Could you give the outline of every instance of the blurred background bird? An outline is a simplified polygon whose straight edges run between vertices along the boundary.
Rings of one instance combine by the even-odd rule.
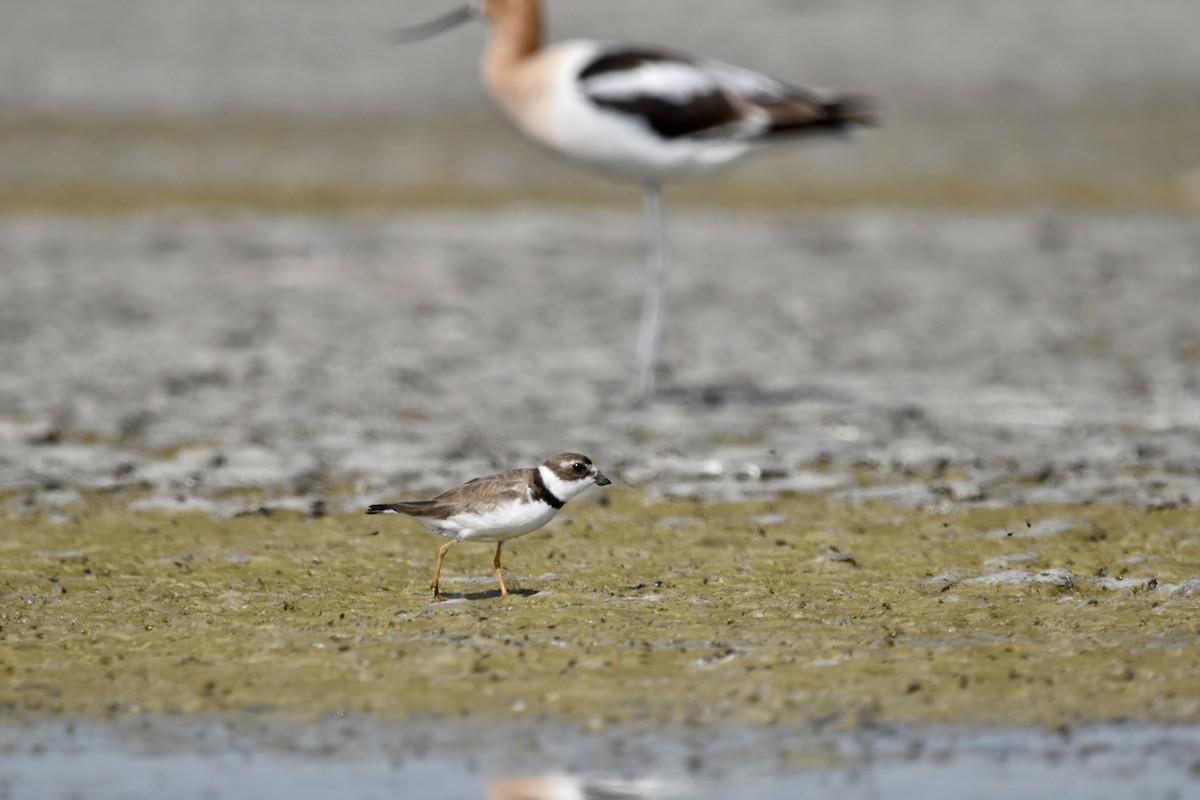
[[[637,398],[643,402],[653,396],[669,263],[660,187],[665,180],[703,175],[734,162],[763,145],[795,141],[815,135],[843,134],[877,122],[873,102],[865,97],[797,86],[723,62],[666,49],[580,38],[543,47],[543,18],[539,0],[480,0],[420,25],[396,31],[397,42],[408,43],[430,38],[481,15],[491,27],[491,35],[483,56],[483,80],[492,99],[526,136],[555,153],[585,167],[642,183],[649,244],[649,272],[637,349]]]

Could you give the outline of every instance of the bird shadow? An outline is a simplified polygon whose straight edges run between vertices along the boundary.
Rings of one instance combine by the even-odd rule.
[[[458,600],[463,601],[476,601],[501,598],[501,593],[499,589],[491,589],[475,592],[466,592],[458,593],[442,592],[440,601],[434,601],[434,603]],[[508,596],[515,596],[528,597],[538,594],[540,590],[525,588],[509,589]]]

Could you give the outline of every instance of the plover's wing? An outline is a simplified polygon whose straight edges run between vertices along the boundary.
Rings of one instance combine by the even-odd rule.
[[[534,485],[536,469],[530,468],[522,468],[477,478],[432,499],[430,503],[447,505],[461,511],[485,512],[514,501],[530,499]]]
[[[408,501],[370,505],[366,514],[395,513],[421,518],[443,520],[462,512],[487,512],[501,505],[517,500],[527,500],[531,499],[535,472],[533,468],[524,468],[477,478],[428,500]]]

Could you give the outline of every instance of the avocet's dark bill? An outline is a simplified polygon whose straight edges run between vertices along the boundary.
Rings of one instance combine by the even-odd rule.
[[[474,16],[474,11],[470,5],[465,5],[446,14],[422,24],[398,29],[393,32],[393,42],[400,44],[404,44],[416,42],[430,38],[471,20]]]

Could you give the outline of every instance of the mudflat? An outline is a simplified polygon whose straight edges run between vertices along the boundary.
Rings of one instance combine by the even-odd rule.
[[[1190,221],[1169,216],[832,214],[729,215],[685,210],[673,223],[678,265],[667,318],[662,398],[645,409],[630,405],[633,339],[642,273],[636,214],[519,210],[340,218],[20,218],[4,221],[3,442],[6,707],[30,713],[268,711],[312,719],[328,713],[546,715],[593,725],[644,722],[800,724],[824,718],[1067,723],[1122,718],[1196,720],[1194,595],[1200,575],[1200,519],[1193,507],[1200,325],[1193,311],[1200,247]],[[424,495],[494,469],[531,463],[567,447],[590,453],[618,486],[568,509],[568,519],[511,545],[506,562],[518,597],[494,598],[487,548],[456,547],[447,564],[447,590],[465,601],[430,605],[426,590],[436,541],[408,522],[362,517],[366,503]]]

